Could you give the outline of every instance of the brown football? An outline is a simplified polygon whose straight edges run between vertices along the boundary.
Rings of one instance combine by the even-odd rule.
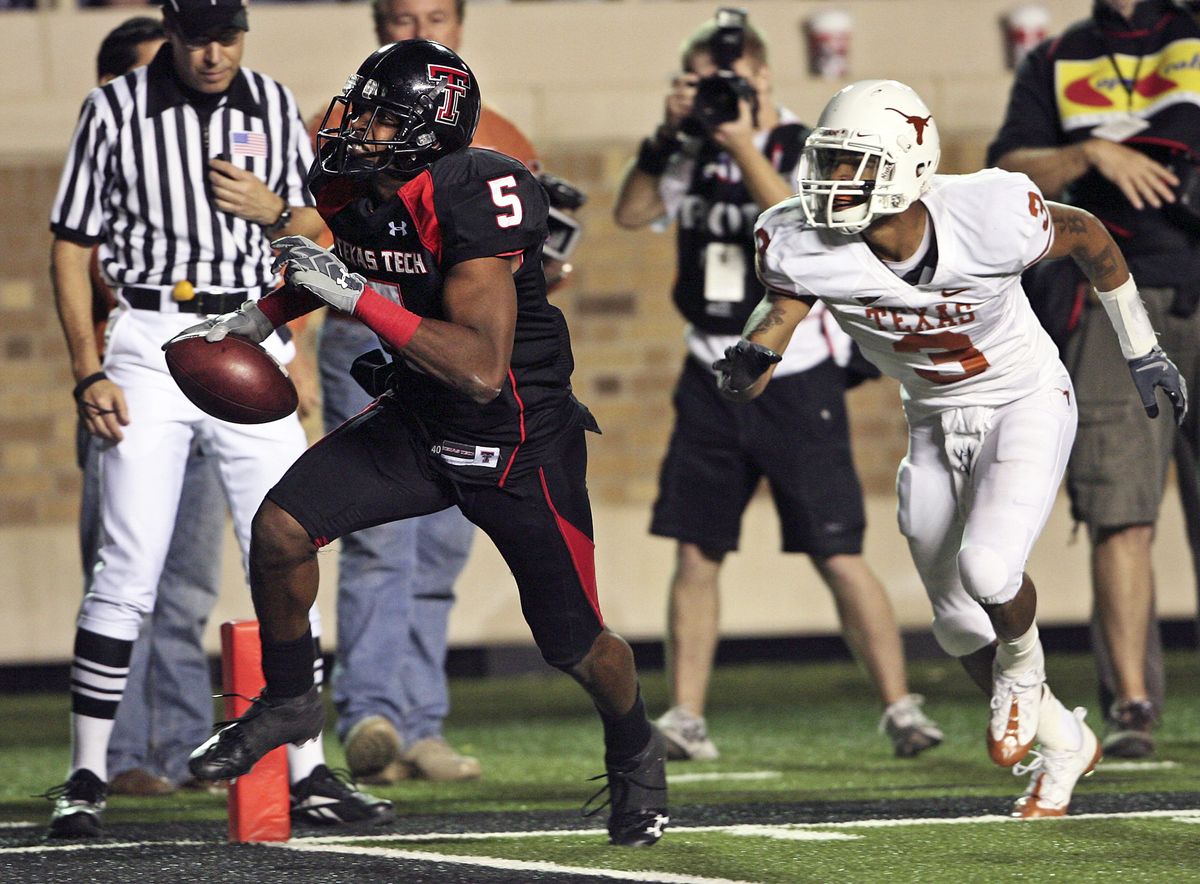
[[[190,401],[206,413],[222,420],[242,424],[265,423],[283,418],[295,411],[298,404],[297,392],[285,370],[265,349],[245,338],[229,335],[219,342],[208,342],[201,336],[181,339],[169,345],[165,351],[168,369],[181,390]]]

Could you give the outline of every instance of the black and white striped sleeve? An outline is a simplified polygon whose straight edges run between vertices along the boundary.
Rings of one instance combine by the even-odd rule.
[[[91,92],[85,101],[70,145],[51,213],[51,230],[57,237],[86,245],[93,245],[104,239],[107,221],[102,202],[105,185],[104,173],[110,149],[107,141],[110,125],[105,109],[107,102],[100,88]]]

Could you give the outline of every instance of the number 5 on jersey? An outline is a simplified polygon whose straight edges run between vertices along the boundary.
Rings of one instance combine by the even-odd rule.
[[[496,222],[499,227],[506,228],[518,226],[523,219],[523,205],[517,193],[513,192],[517,186],[515,176],[507,175],[499,178],[492,179],[487,182],[494,205],[507,212],[496,216]]]

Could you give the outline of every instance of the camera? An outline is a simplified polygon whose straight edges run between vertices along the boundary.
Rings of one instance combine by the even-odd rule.
[[[581,228],[578,221],[568,213],[579,209],[587,200],[586,194],[566,180],[546,173],[542,173],[536,176],[547,194],[550,206],[547,220],[548,236],[543,246],[543,254],[555,260],[566,261],[576,246],[581,234]]]
[[[733,65],[743,54],[748,13],[740,8],[718,8],[715,18],[717,30],[708,45],[718,72],[698,81],[692,111],[683,121],[680,127],[684,134],[695,137],[703,137],[721,124],[737,119],[740,99],[751,100],[753,113],[757,116],[757,92],[748,81],[733,72]]]

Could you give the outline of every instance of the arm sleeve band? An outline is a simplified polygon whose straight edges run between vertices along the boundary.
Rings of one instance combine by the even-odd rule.
[[[260,298],[256,303],[259,309],[276,328],[324,306],[324,302],[316,296],[303,290],[285,285]]]
[[[359,298],[354,310],[354,315],[361,320],[384,341],[396,349],[402,349],[409,343],[421,321],[421,317],[387,298],[368,286]]]
[[[1157,337],[1131,275],[1122,285],[1112,291],[1104,292],[1097,290],[1096,294],[1101,302],[1118,337],[1123,355],[1127,360],[1146,355],[1157,345]]]

